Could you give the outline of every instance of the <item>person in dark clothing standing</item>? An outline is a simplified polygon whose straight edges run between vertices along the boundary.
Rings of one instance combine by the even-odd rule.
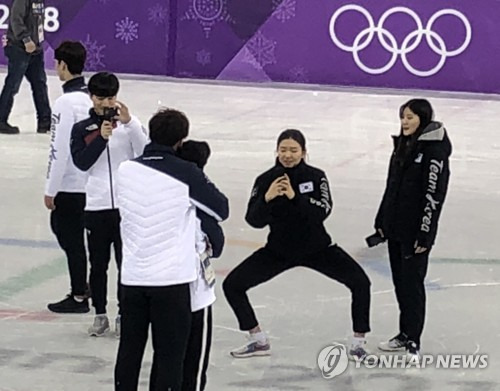
[[[7,35],[7,44],[3,50],[8,61],[8,70],[3,89],[0,96],[0,133],[7,134],[19,134],[19,128],[9,124],[8,119],[14,103],[14,97],[18,92],[23,78],[25,75],[31,86],[37,114],[37,133],[49,133],[51,122],[51,111],[49,103],[47,87],[47,79],[44,67],[44,56],[42,46],[44,39],[44,0],[13,0],[10,12],[10,17]]]
[[[426,296],[424,282],[427,271],[430,251],[435,241],[439,219],[447,191],[450,172],[449,163],[452,147],[443,124],[433,120],[434,113],[429,101],[422,99],[413,99],[400,107],[401,133],[394,137],[394,150],[391,158],[385,192],[375,222],[375,229],[380,237],[388,240],[388,248],[394,286],[400,312],[399,334],[388,341],[380,344],[379,348],[384,351],[406,350],[409,360],[420,361],[420,340],[424,325]]]
[[[324,171],[305,164],[306,140],[300,131],[291,129],[282,132],[277,141],[277,160],[275,166],[258,177],[253,188],[246,215],[246,220],[252,227],[261,228],[269,226],[270,230],[266,246],[258,250],[233,270],[223,282],[224,293],[238,320],[240,329],[250,333],[250,342],[241,348],[231,352],[232,357],[240,358],[270,354],[270,344],[267,337],[260,327],[250,303],[246,291],[273,278],[283,272],[297,266],[308,267],[342,283],[350,289],[352,294],[352,315],[354,336],[348,352],[351,359],[363,360],[367,357],[365,334],[370,331],[369,320],[370,298],[370,281],[358,263],[336,244],[332,245],[330,237],[324,228],[324,221],[332,212],[332,201],[328,182]]]

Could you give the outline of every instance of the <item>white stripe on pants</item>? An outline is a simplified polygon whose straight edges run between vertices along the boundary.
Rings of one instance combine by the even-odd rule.
[[[212,329],[212,308],[211,306],[192,313],[192,322],[190,335],[184,363],[184,373],[182,391],[204,391],[206,384],[206,374],[208,366],[208,362],[211,345]]]

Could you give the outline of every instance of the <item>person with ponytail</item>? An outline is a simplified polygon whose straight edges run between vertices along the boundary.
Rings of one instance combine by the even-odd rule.
[[[248,290],[270,280],[287,270],[300,266],[315,270],[347,286],[352,294],[352,318],[354,335],[348,353],[351,359],[364,360],[367,356],[365,334],[370,331],[369,320],[370,298],[370,281],[360,265],[338,245],[333,244],[324,226],[324,222],[331,213],[333,205],[327,178],[322,170],[308,165],[304,160],[306,153],[306,141],[304,136],[299,130],[289,129],[281,133],[277,141],[277,157],[275,165],[257,178],[252,191],[245,218],[252,227],[260,229],[269,226],[270,231],[265,245],[247,258],[228,275],[223,283],[224,293],[238,320],[240,330],[249,332],[249,343],[230,353],[235,358],[270,355],[271,350],[269,340],[260,325],[247,296]]]
[[[420,340],[424,325],[426,297],[424,282],[427,271],[430,251],[435,241],[438,227],[438,222],[447,192],[450,172],[449,163],[452,147],[446,131],[442,123],[434,121],[434,112],[430,103],[423,99],[413,99],[401,106],[399,113],[401,124],[400,134],[394,137],[394,149],[390,162],[386,187],[380,207],[375,220],[376,235],[387,241],[393,281],[400,312],[399,323],[399,334],[388,341],[380,344],[379,349],[385,351],[393,351],[406,350],[408,359],[416,361],[420,360]]]

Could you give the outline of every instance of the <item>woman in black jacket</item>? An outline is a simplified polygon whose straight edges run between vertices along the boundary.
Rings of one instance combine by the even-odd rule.
[[[409,359],[419,360],[420,338],[424,327],[426,298],[424,283],[427,270],[430,251],[435,241],[438,225],[438,221],[446,195],[449,177],[449,158],[452,148],[445,129],[441,123],[433,121],[433,110],[428,100],[414,99],[400,107],[401,131],[399,136],[394,136],[394,149],[390,162],[388,177],[385,192],[375,222],[375,228],[381,237],[388,240],[388,248],[394,286],[400,312],[399,334],[388,341],[380,344],[379,349],[386,351],[406,350]]]
[[[322,223],[331,214],[332,204],[328,182],[324,172],[308,165],[303,161],[306,153],[305,138],[299,130],[286,130],[279,136],[277,144],[277,160],[275,166],[258,177],[253,188],[246,215],[246,220],[253,228],[263,228],[269,225],[270,229],[267,244],[247,258],[228,275],[223,284],[224,293],[238,320],[240,329],[250,333],[250,342],[243,347],[231,352],[232,356],[238,358],[270,354],[270,345],[267,337],[260,327],[250,303],[246,291],[273,278],[283,272],[297,266],[309,267],[345,285],[352,291],[352,313],[354,336],[349,352],[351,358],[364,359],[367,355],[365,348],[365,333],[369,332],[370,282],[362,268],[344,251],[338,245],[331,245],[331,240]]]

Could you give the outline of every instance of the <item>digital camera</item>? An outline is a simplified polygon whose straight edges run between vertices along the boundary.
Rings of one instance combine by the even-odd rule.
[[[116,121],[114,117],[116,117],[118,114],[118,109],[114,107],[105,107],[103,110],[103,114],[102,116],[104,120],[109,121],[111,122]]]

